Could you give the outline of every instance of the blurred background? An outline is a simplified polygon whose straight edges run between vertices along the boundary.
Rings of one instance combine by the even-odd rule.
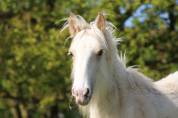
[[[67,30],[61,33],[60,30],[69,15],[70,12],[81,15],[88,21],[94,20],[98,12],[103,11],[107,14],[107,19],[113,23],[118,29],[115,35],[122,38],[122,43],[118,46],[118,50],[121,51],[126,52],[127,58],[127,66],[137,65],[144,74],[156,80],[158,80],[172,72],[178,70],[178,0],[1,0],[0,3],[0,118],[80,118],[77,108],[72,99],[70,93],[71,80],[70,79],[71,59],[67,55],[67,51],[71,41],[66,39],[69,35]]]

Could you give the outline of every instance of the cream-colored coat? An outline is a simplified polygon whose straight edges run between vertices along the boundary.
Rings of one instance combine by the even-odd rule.
[[[163,79],[154,83],[151,79],[145,76],[133,68],[126,66],[123,56],[119,56],[117,50],[115,37],[113,35],[113,28],[112,24],[107,22],[102,14],[99,14],[95,21],[89,24],[80,16],[76,16],[72,15],[69,19],[68,25],[70,30],[71,37],[73,38],[70,50],[74,52],[73,71],[72,73],[73,77],[73,87],[80,87],[80,89],[86,86],[93,90],[91,98],[87,105],[79,105],[81,111],[85,117],[94,118],[178,118],[178,72],[174,73]],[[95,52],[100,49],[104,49],[104,53],[101,58],[96,58]]]

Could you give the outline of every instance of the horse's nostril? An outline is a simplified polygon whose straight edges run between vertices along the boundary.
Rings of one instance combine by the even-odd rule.
[[[89,92],[90,92],[88,88],[87,88],[84,93],[84,96],[87,97],[89,96]]]
[[[88,97],[89,97],[90,92],[89,88],[83,89],[84,90],[80,89],[77,89],[77,91],[74,87],[71,91],[72,91],[72,96],[76,98],[77,97],[83,97],[84,99]]]

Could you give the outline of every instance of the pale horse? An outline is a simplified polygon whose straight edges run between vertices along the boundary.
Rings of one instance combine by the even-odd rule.
[[[139,72],[135,69],[131,67],[126,67],[126,65],[123,56],[118,55],[117,47],[117,43],[116,39],[113,34],[114,30],[113,26],[110,22],[106,21],[103,14],[99,13],[95,20],[93,22],[87,23],[84,18],[78,15],[71,14],[66,25],[69,29],[70,35],[72,39],[71,45],[69,49],[69,54],[72,55],[73,64],[72,75],[72,96],[74,96],[75,100],[78,105],[80,110],[84,117],[93,118],[178,118],[178,71],[161,80],[157,82],[152,82],[151,79]]]

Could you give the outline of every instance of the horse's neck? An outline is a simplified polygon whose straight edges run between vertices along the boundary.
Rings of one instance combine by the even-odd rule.
[[[97,87],[94,96],[93,94],[93,99],[90,105],[88,111],[89,109],[90,118],[106,118],[110,117],[115,118],[121,118],[126,114],[122,111],[124,111],[126,103],[127,103],[127,97],[133,90],[133,92],[137,91],[140,92],[140,88],[137,88],[137,86],[141,87],[141,92],[145,91],[152,89],[151,83],[147,82],[147,79],[139,73],[138,72],[131,69],[132,70],[128,70],[121,61],[120,59],[113,58],[112,62],[110,65],[106,65],[108,68],[107,72],[102,76],[98,78],[99,81],[97,85],[98,89]]]
[[[114,118],[120,116],[120,113],[123,106],[124,94],[126,94],[124,87],[122,84],[126,84],[125,81],[124,80],[126,76],[126,71],[124,67],[121,62],[117,59],[118,60],[112,60],[112,63],[108,65],[106,65],[108,68],[107,72],[102,74],[104,75],[102,76],[100,76],[98,80],[99,80],[97,87],[93,96],[94,97],[90,105],[89,111],[90,113],[90,118],[106,118],[110,117]],[[128,85],[124,85],[126,86]],[[119,67],[121,68],[118,68]]]

